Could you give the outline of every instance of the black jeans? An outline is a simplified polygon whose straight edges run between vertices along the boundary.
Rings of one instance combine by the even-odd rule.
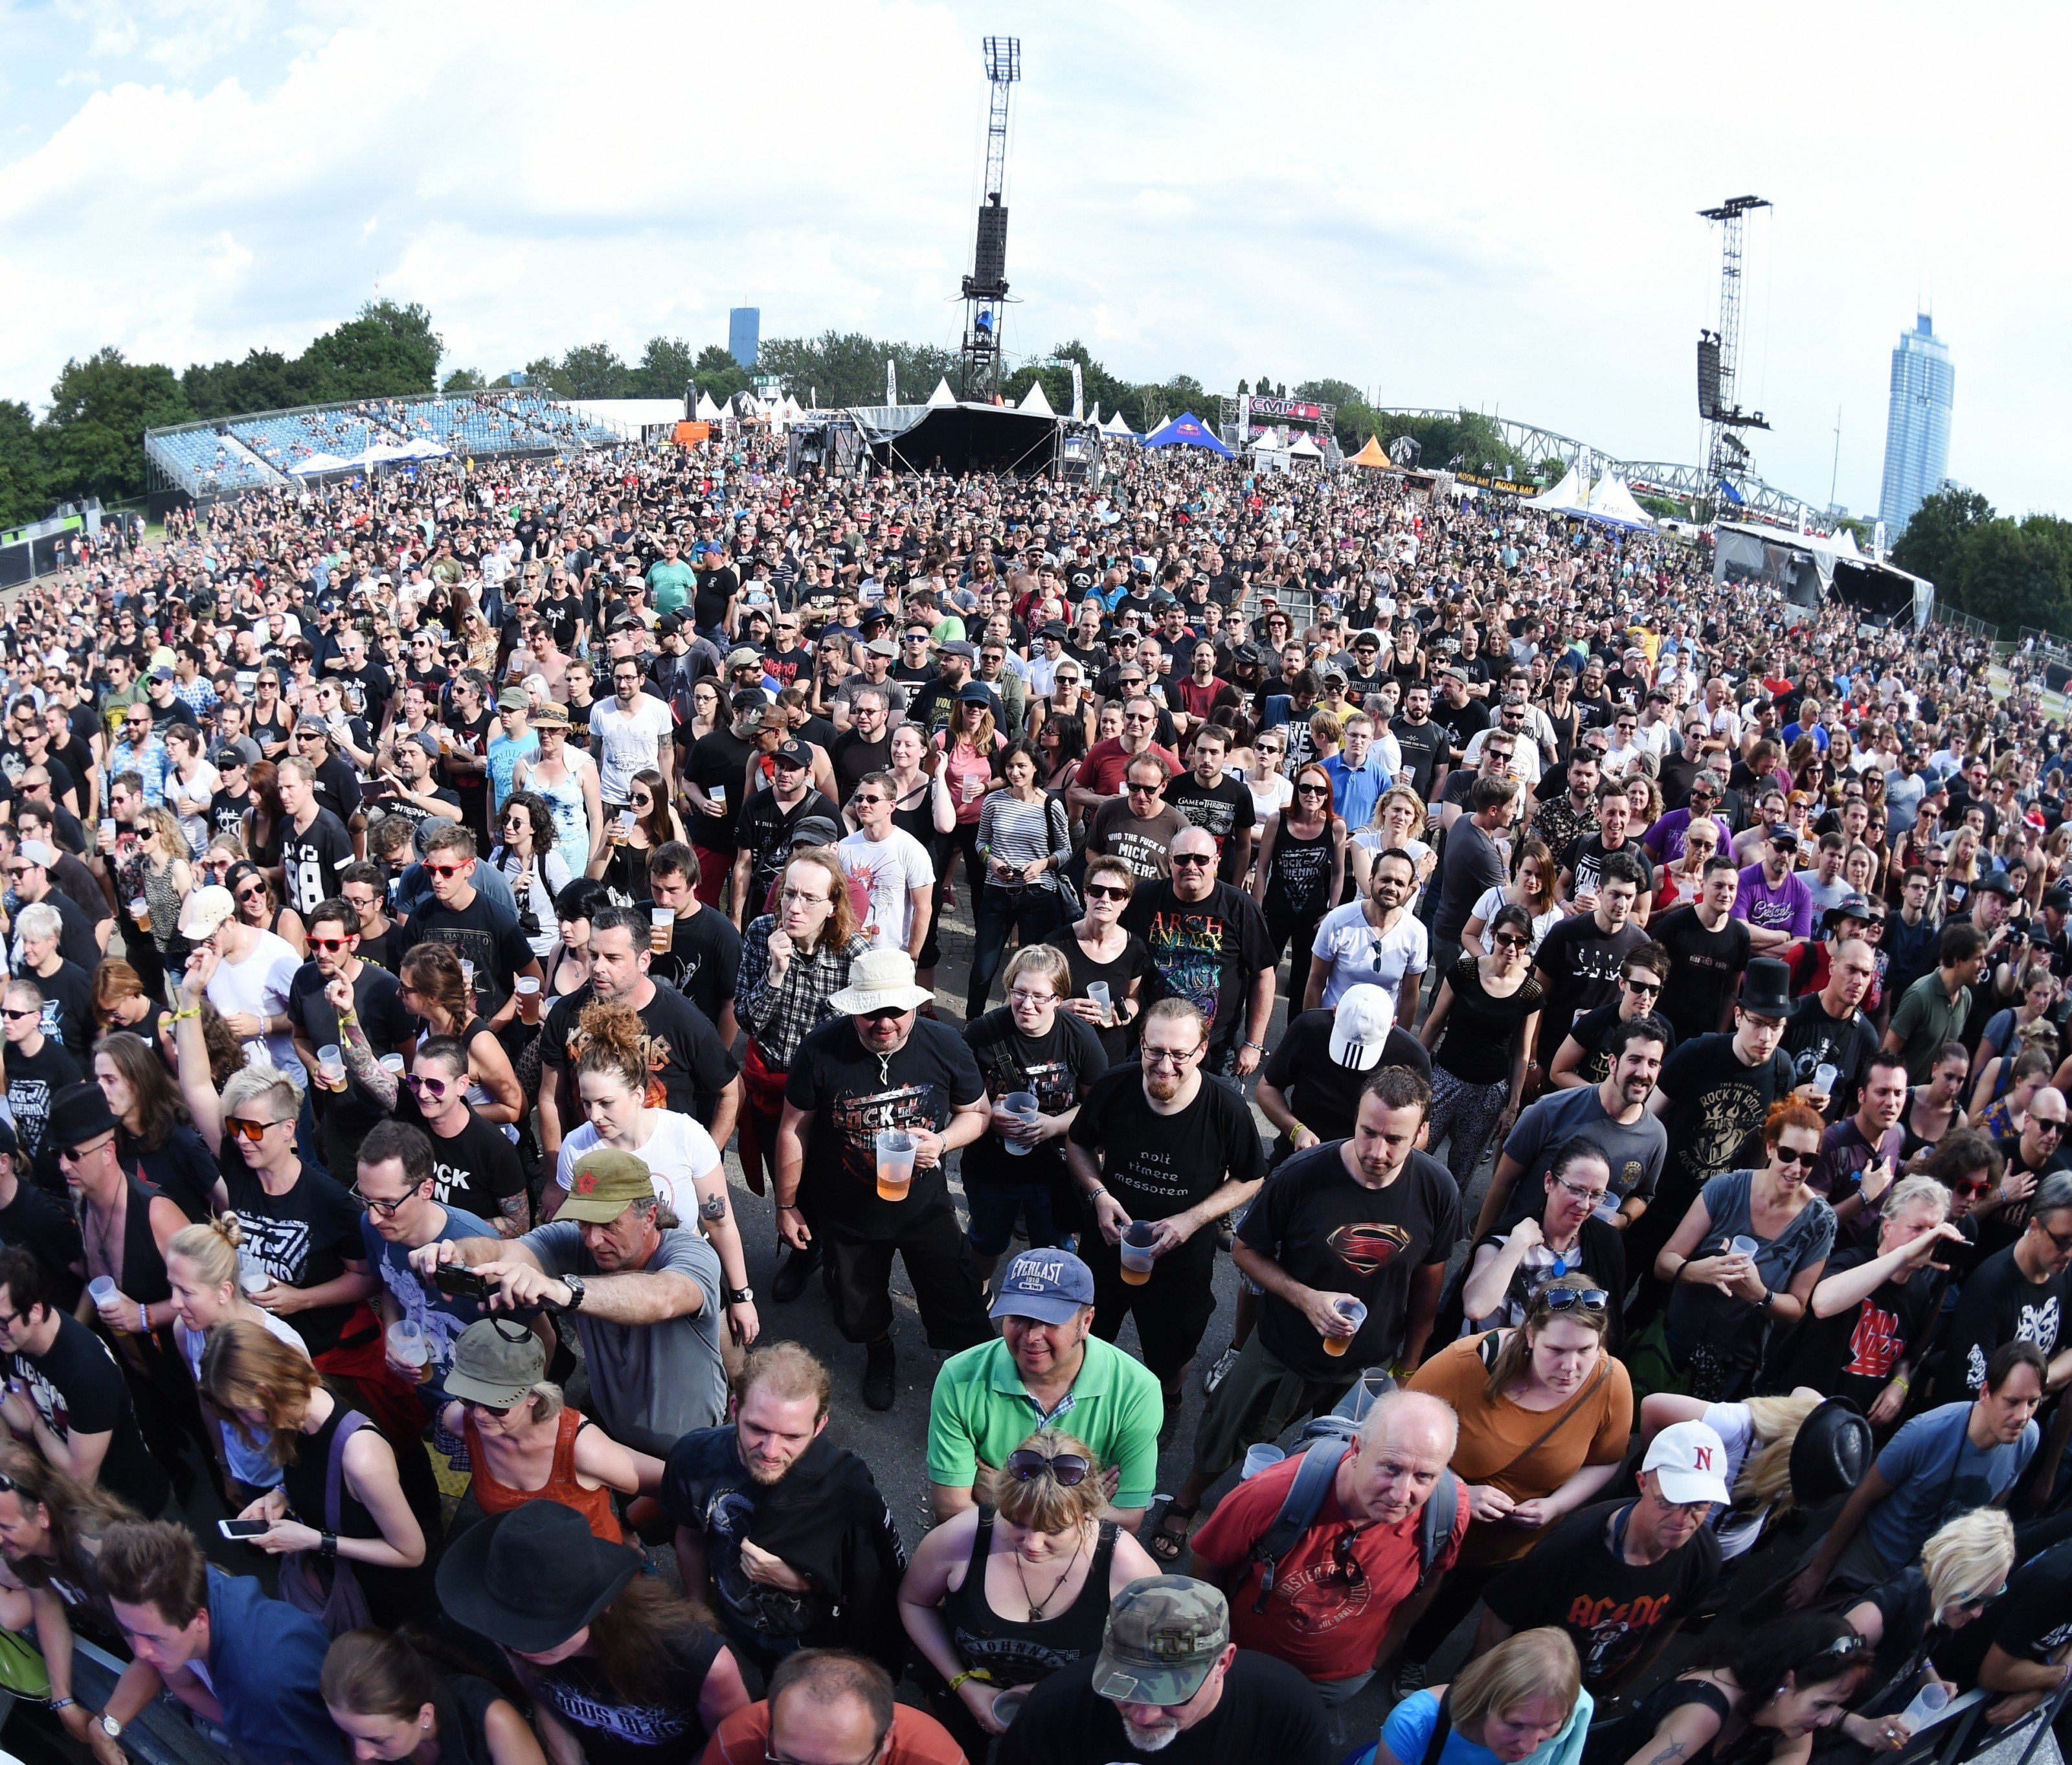
[[[976,936],[968,993],[966,1022],[974,1020],[985,1010],[992,983],[1001,966],[1009,928],[1018,929],[1022,948],[1045,941],[1061,923],[1063,916],[1060,899],[1053,889],[1033,886],[1010,890],[989,883],[982,899],[974,904]]]

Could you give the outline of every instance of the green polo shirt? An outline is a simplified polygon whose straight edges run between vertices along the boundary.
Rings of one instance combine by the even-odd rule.
[[[1899,1058],[1904,1062],[1913,1084],[1926,1084],[1942,1044],[1959,1039],[1970,1012],[1971,995],[1969,987],[1959,988],[1955,1002],[1945,992],[1939,968],[1914,981],[1902,996],[1890,1021],[1890,1031],[1900,1039]]]
[[[958,1353],[943,1364],[931,1396],[927,1457],[930,1479],[949,1488],[972,1486],[979,1461],[996,1468],[1038,1427],[1048,1425],[1084,1442],[1105,1467],[1120,1467],[1120,1483],[1112,1505],[1122,1510],[1147,1508],[1153,1496],[1163,1401],[1156,1376],[1106,1342],[1089,1336],[1080,1372],[1059,1409],[1050,1417],[1039,1417],[1004,1339],[997,1339]]]

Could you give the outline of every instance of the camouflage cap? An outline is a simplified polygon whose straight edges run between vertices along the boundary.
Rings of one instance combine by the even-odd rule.
[[[649,1165],[637,1155],[616,1149],[599,1146],[586,1153],[573,1167],[569,1193],[556,1215],[558,1219],[603,1224],[616,1220],[630,1205],[657,1198]]]
[[[1182,1576],[1157,1576],[1137,1579],[1112,1601],[1092,1680],[1093,1691],[1115,1701],[1171,1706],[1186,1702],[1198,1691],[1230,1640],[1228,1609],[1223,1594],[1207,1582]]]

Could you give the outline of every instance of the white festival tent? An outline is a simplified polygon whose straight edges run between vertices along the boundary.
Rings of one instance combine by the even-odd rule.
[[[1321,460],[1323,457],[1323,451],[1307,433],[1297,434],[1286,451],[1292,458]]]
[[[1587,484],[1576,466],[1572,465],[1558,483],[1529,500],[1525,506],[1628,528],[1651,529],[1656,523],[1638,505],[1628,488],[1615,473],[1607,469]]]
[[[1022,411],[1040,416],[1054,416],[1054,413],[1049,403],[1040,381],[1033,381],[1026,394],[1017,408]]]
[[[1137,432],[1131,430],[1118,409],[1112,416],[1108,423],[1103,426],[1101,433],[1104,435],[1118,438],[1135,438]]]
[[[353,463],[342,457],[326,452],[316,452],[286,468],[289,475],[301,477],[314,476],[352,469]]]
[[[695,409],[695,419],[701,422],[717,422],[722,420],[723,413],[720,406],[714,402],[708,393],[701,392]]]
[[[954,407],[957,401],[944,376],[939,379],[938,386],[927,400],[927,408],[937,409]]]
[[[1557,483],[1527,501],[1524,507],[1568,511],[1585,496],[1585,485],[1572,463]]]

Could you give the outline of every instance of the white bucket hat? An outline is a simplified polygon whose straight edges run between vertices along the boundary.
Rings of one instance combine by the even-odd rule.
[[[832,995],[828,1002],[832,1009],[845,1015],[860,1015],[878,1011],[914,1010],[931,1000],[933,994],[915,984],[915,962],[902,949],[874,949],[865,952],[853,962],[849,986]]]

